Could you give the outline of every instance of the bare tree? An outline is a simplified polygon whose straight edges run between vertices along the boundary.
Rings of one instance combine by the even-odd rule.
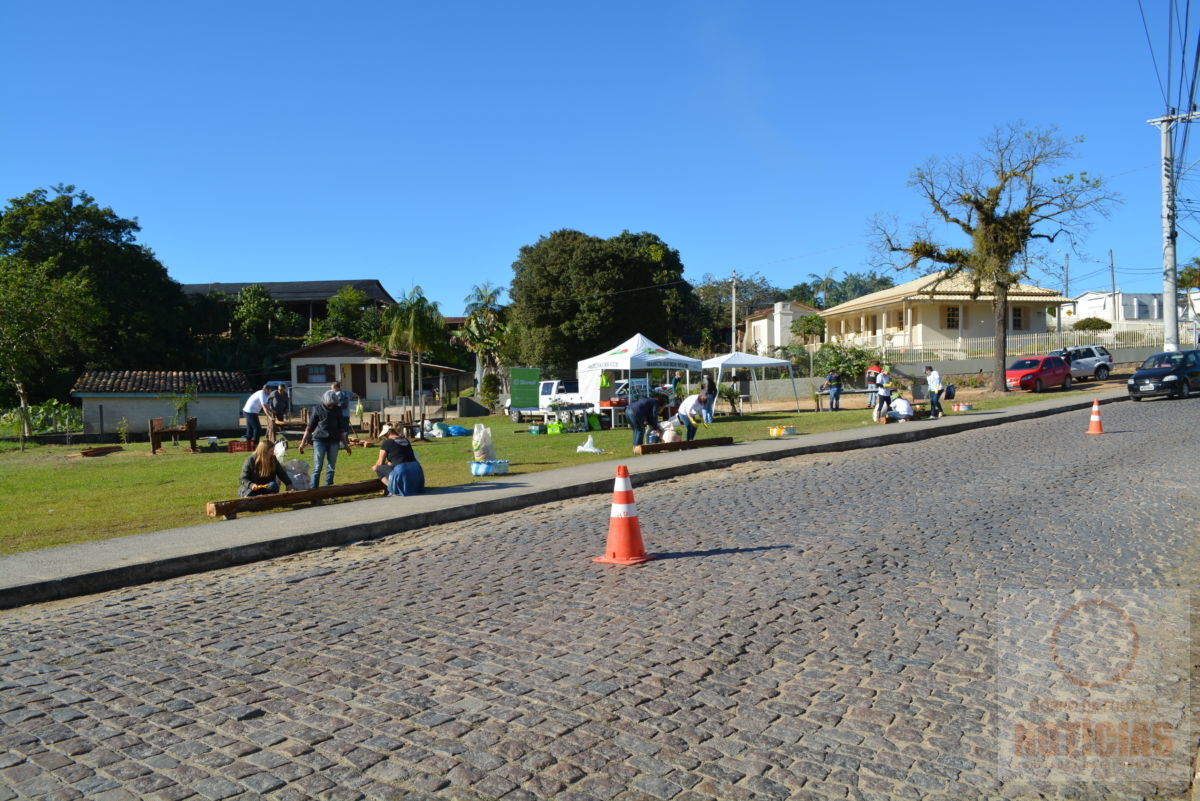
[[[890,266],[912,270],[927,261],[946,271],[943,280],[963,274],[971,279],[973,297],[991,293],[995,328],[993,390],[1006,391],[1004,376],[1007,354],[1008,292],[1026,275],[1021,257],[1033,240],[1053,241],[1061,234],[1069,235],[1086,229],[1091,214],[1106,215],[1118,198],[1100,180],[1084,173],[1053,175],[1046,174],[1075,157],[1075,147],[1083,138],[1064,138],[1053,128],[1030,130],[1018,123],[995,130],[982,141],[982,153],[969,157],[933,158],[913,172],[910,183],[929,204],[935,218],[965,234],[971,243],[966,247],[952,247],[936,242],[928,228],[916,228],[904,242],[889,225],[876,222],[875,229]]]

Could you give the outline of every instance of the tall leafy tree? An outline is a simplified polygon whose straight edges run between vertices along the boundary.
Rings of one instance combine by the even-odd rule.
[[[704,310],[707,320],[713,325],[727,332],[732,321],[733,279],[718,277],[712,274],[705,274],[695,288],[695,293]],[[779,301],[788,299],[787,293],[757,273],[737,276],[736,302],[739,321],[748,313],[771,305]]]
[[[63,357],[80,369],[86,362],[98,367],[156,369],[175,367],[187,348],[186,302],[180,288],[149,248],[137,243],[138,221],[119,217],[111,208],[99,206],[93,197],[69,184],[52,187],[50,191],[41,188],[13,200],[0,213],[0,255],[16,256],[31,264],[48,264],[50,278],[84,278],[97,304],[106,314],[88,337],[78,340]]]
[[[104,311],[97,306],[89,280],[79,275],[57,276],[54,263],[35,264],[14,256],[0,256],[0,375],[16,392],[22,416],[22,437],[29,436],[27,381],[55,360],[70,351],[77,341],[87,337],[95,324],[103,319]]]
[[[475,286],[465,299],[466,320],[457,338],[475,355],[475,385],[480,387],[485,371],[494,371],[499,367],[498,358],[507,329],[503,322],[499,298],[503,290],[489,282]]]
[[[378,339],[382,331],[382,314],[366,293],[348,285],[343,287],[327,300],[325,317],[314,322],[304,341],[310,344],[334,337],[343,337],[370,342]]]
[[[1054,128],[1027,130],[1016,124],[995,130],[982,144],[982,153],[971,157],[934,158],[914,171],[910,183],[930,206],[935,218],[966,236],[970,245],[956,246],[938,243],[927,229],[919,229],[903,241],[888,224],[876,223],[881,247],[893,266],[909,270],[927,262],[947,271],[947,277],[965,275],[970,279],[974,296],[991,293],[994,316],[995,336],[992,390],[1006,391],[1004,376],[1007,354],[1008,293],[1025,274],[1020,257],[1034,240],[1053,241],[1059,234],[1085,229],[1091,214],[1106,214],[1116,197],[1102,182],[1083,173],[1054,173],[1062,163],[1073,158],[1078,139],[1063,139]]]
[[[432,349],[436,343],[446,339],[445,322],[436,302],[430,301],[424,296],[421,287],[412,287],[409,293],[393,306],[388,307],[384,315],[384,327],[385,335],[382,347],[385,351],[402,350],[409,352],[410,406],[418,396],[417,388],[421,386],[421,362],[423,353]],[[424,417],[424,393],[420,392],[420,414]]]
[[[577,361],[639,332],[666,345],[698,328],[699,310],[690,284],[683,279],[683,265],[678,253],[653,234],[626,232],[606,240],[573,230],[563,229],[521,248],[509,294],[508,320],[511,327],[511,357],[516,363],[563,369],[572,369]]]
[[[239,336],[255,342],[263,342],[270,338],[274,332],[291,330],[298,325],[299,317],[296,313],[289,310],[280,302],[273,299],[262,284],[252,284],[242,288],[238,293],[233,311],[233,318],[236,323]]]

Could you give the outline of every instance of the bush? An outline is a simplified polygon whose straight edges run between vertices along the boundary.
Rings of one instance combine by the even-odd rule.
[[[855,386],[864,381],[867,367],[880,358],[879,352],[875,350],[826,342],[815,354],[814,369],[817,376],[823,376],[831,369],[837,369],[846,384]]]
[[[1088,318],[1083,318],[1075,322],[1072,328],[1077,331],[1104,331],[1112,328],[1112,324],[1108,321],[1093,316]]]
[[[83,422],[81,410],[66,403],[56,400],[50,400],[40,405],[26,407],[33,433],[50,433],[66,431],[83,431]],[[19,431],[20,423],[20,408],[15,408],[0,413],[0,424],[6,431],[10,428],[15,432]]]
[[[478,401],[491,410],[497,405],[499,398],[501,384],[498,376],[492,373],[488,373],[482,378]]]

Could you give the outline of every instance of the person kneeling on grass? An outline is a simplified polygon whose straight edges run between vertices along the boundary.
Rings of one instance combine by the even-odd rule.
[[[889,419],[901,422],[912,420],[914,415],[913,408],[908,400],[898,395],[891,401],[891,408],[886,414]]]
[[[386,488],[386,494],[394,496],[400,495],[405,496],[424,493],[424,474],[408,439],[400,436],[400,432],[388,424],[381,429],[383,439],[380,444],[379,456],[374,467],[376,473]]]
[[[277,493],[281,484],[285,485],[289,490],[293,488],[292,481],[275,456],[275,443],[262,438],[253,453],[245,459],[240,478],[239,497],[249,497]]]

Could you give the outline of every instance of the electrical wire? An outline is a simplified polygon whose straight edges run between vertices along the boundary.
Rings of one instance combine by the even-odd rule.
[[[1155,53],[1153,43],[1146,18],[1142,0],[1138,0],[1138,6],[1151,59],[1162,96],[1163,96],[1164,106],[1169,106],[1169,102]]]

